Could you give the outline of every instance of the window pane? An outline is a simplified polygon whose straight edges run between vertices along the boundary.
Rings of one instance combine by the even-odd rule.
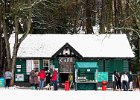
[[[34,69],[37,70],[41,69],[39,67],[39,60],[33,60],[34,65]]]
[[[43,60],[43,67],[48,67],[49,65],[49,60]]]
[[[43,67],[46,72],[49,68],[49,60],[44,59],[43,62]]]

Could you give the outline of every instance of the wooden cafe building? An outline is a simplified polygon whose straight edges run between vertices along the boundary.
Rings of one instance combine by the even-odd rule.
[[[21,43],[17,56],[17,60],[15,68],[15,82],[28,82],[28,80],[29,74],[32,69],[37,69],[39,72],[43,67],[45,70],[50,69],[51,65],[53,65],[56,67],[54,68],[58,70],[58,82],[63,84],[68,78],[70,74],[73,75],[73,81],[77,82],[77,79],[84,79],[84,82],[85,81],[87,77],[79,77],[76,75],[81,75],[76,73],[76,68],[82,68],[82,65],[83,66],[88,69],[83,69],[79,72],[93,72],[95,78],[91,78],[94,82],[98,82],[98,77],[96,74],[99,72],[106,72],[108,73],[107,80],[111,82],[111,77],[112,73],[116,70],[120,72],[121,73],[124,71],[128,72],[129,70],[129,60],[133,58],[134,56],[130,45],[126,35],[124,34],[102,34],[98,35],[88,34],[76,34],[72,35],[68,34],[29,34],[25,40]],[[11,48],[11,52],[12,50],[13,43],[14,41],[14,37],[12,36],[10,40]],[[92,66],[93,63],[93,69],[95,68],[95,70],[90,70],[91,69],[87,67]],[[88,63],[92,65],[85,65],[84,64],[90,62]],[[81,66],[76,66],[79,62]]]

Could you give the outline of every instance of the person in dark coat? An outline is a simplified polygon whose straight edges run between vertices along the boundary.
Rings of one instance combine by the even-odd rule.
[[[133,76],[131,71],[130,71],[128,76],[129,80],[129,90],[132,91],[133,89]]]
[[[35,88],[35,71],[33,69],[30,73],[29,80],[32,90],[33,89]]]
[[[46,85],[50,85],[51,79],[51,74],[49,69],[46,74]]]
[[[117,89],[120,89],[121,91],[121,77],[119,72],[116,72],[117,81],[116,86],[117,84]]]
[[[37,89],[39,85],[39,80],[38,75],[38,71],[35,71],[35,89]]]

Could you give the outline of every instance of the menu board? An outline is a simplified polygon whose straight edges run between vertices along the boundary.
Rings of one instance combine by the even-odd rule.
[[[98,82],[107,81],[108,81],[108,72],[98,72]]]

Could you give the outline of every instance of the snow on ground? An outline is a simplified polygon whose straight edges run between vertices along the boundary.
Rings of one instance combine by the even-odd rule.
[[[23,89],[19,89],[9,88],[11,89],[0,88],[0,100],[9,100],[7,99],[12,100],[123,100],[121,99],[128,100],[140,100],[140,92],[139,90],[131,91],[108,91],[110,90],[104,91],[95,91],[94,90],[86,91],[88,90],[84,91],[76,91],[72,90],[68,91],[62,90],[55,91],[49,90],[37,90]]]

